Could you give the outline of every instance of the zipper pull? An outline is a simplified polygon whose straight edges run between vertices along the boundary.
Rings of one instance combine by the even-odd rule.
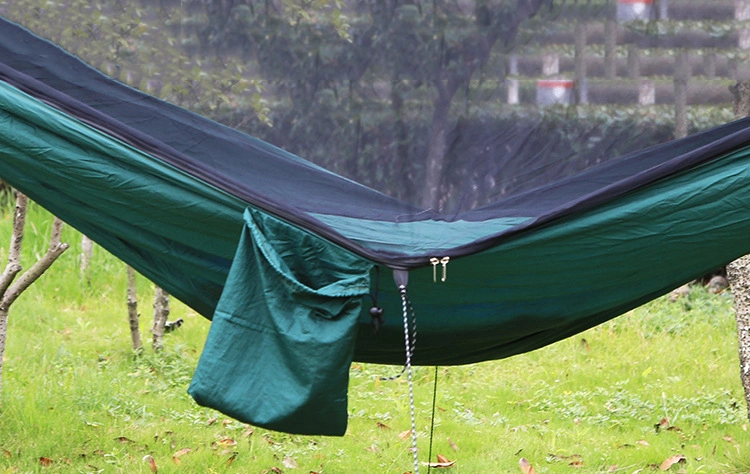
[[[450,257],[448,256],[444,256],[440,261],[440,262],[442,266],[442,277],[440,281],[445,282],[447,278],[447,265],[450,261]]]
[[[440,262],[441,261],[437,258],[433,257],[434,258],[430,258],[430,263],[432,264],[433,268],[433,282],[437,282],[437,269],[436,271],[437,266]]]

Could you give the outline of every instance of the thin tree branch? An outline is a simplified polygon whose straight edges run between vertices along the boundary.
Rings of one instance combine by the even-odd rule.
[[[64,251],[68,249],[69,244],[65,243],[61,243],[61,236],[63,223],[59,218],[55,217],[50,240],[50,246],[46,254],[39,259],[31,268],[22,274],[20,278],[7,289],[0,303],[0,308],[8,308],[17,298],[26,289],[44,273]]]
[[[87,235],[82,235],[81,246],[81,250],[80,273],[81,277],[87,285],[90,285],[90,277],[89,268],[91,259],[93,255],[93,242]]]
[[[14,221],[7,266],[0,278],[0,296],[4,295],[10,285],[17,275],[22,269],[20,262],[20,258],[26,215],[28,198],[23,194],[17,191],[16,196],[16,202],[14,214]]]
[[[159,351],[163,349],[163,338],[165,330],[165,326],[170,312],[169,301],[169,293],[164,290],[160,287],[156,285],[155,289],[154,302],[154,325],[152,329],[153,339],[152,343],[154,351]]]
[[[128,284],[127,291],[127,299],[128,317],[133,350],[138,353],[141,353],[143,349],[139,328],[139,316],[137,308],[137,292],[135,271],[131,266],[127,265],[127,280]]]

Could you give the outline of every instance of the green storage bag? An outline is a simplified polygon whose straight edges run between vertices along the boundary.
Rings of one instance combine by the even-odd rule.
[[[248,209],[245,213],[245,225],[231,269],[215,314],[202,355],[188,391],[200,405],[211,407],[244,422],[274,430],[302,434],[344,435],[347,424],[347,396],[349,367],[353,356],[357,322],[362,309],[363,298],[369,291],[371,263],[336,245],[260,211]]]

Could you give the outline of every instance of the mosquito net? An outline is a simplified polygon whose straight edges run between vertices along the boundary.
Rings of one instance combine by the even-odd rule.
[[[117,79],[261,139],[366,186],[422,209],[434,209],[449,216],[537,187],[634,150],[731,120],[729,83],[743,73],[737,34],[731,27],[734,11],[722,6],[644,2],[529,0],[379,1],[313,2],[236,0],[217,2],[160,0],[156,2],[7,1],[0,12],[50,39]]]

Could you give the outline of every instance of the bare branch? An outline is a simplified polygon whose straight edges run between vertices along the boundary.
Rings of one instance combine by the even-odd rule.
[[[87,235],[82,235],[81,246],[81,250],[80,273],[81,279],[85,280],[86,284],[90,285],[90,279],[89,268],[91,259],[93,255],[93,242]]]
[[[156,285],[154,300],[154,325],[152,329],[153,337],[153,349],[156,351],[163,349],[163,338],[165,330],[165,326],[170,312],[169,303],[169,294],[160,287]]]
[[[17,191],[16,196],[16,202],[14,214],[14,221],[7,266],[0,278],[0,296],[3,295],[17,275],[22,269],[20,262],[20,258],[26,215],[28,198],[23,194]]]
[[[9,313],[7,308],[0,308],[0,393],[2,390],[2,378],[3,360],[6,343],[8,318]]]
[[[142,343],[139,330],[139,315],[137,309],[137,301],[136,278],[135,271],[129,264],[127,267],[127,280],[128,284],[127,289],[127,298],[128,316],[133,350],[139,353],[142,352]]]
[[[17,298],[26,289],[44,273],[64,251],[70,246],[66,243],[61,243],[61,236],[63,223],[59,218],[55,217],[50,240],[50,246],[46,254],[39,259],[31,268],[22,274],[20,278],[7,289],[0,303],[0,308],[8,308]]]

